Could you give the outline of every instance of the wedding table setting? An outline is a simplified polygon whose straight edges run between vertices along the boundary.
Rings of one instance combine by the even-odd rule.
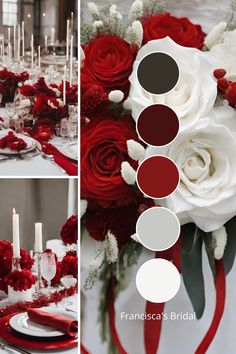
[[[43,351],[47,353],[56,353],[60,352],[74,354],[78,352],[78,315],[77,302],[78,266],[77,249],[78,227],[78,218],[75,212],[75,181],[70,179],[68,191],[68,219],[61,228],[60,234],[61,238],[56,240],[57,244],[57,250],[49,248],[53,241],[49,240],[43,248],[43,222],[35,222],[35,232],[34,243],[32,242],[32,250],[28,252],[20,247],[21,240],[20,233],[20,216],[13,207],[12,226],[13,233],[12,242],[0,239],[0,353],[10,353],[35,354]]]
[[[10,26],[8,30],[7,38],[0,34],[0,166],[0,176],[31,176],[36,174],[40,176],[61,175],[77,176],[78,172],[77,166],[78,162],[78,96],[77,73],[77,60],[74,54],[75,47],[74,16],[73,11],[66,23],[66,43],[60,46],[66,50],[57,53],[57,48],[60,44],[55,38],[55,28],[51,28],[51,36],[45,36],[43,45],[31,34],[30,49],[26,51],[25,40],[25,26],[24,22],[13,27],[13,36]]]

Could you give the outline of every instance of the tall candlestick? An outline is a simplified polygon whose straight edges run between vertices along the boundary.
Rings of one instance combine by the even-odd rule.
[[[45,35],[45,50],[47,54],[48,44],[48,37],[49,36]]]
[[[22,21],[22,55],[24,59],[25,51],[25,38],[24,27],[25,29],[24,25],[24,21]]]
[[[38,65],[40,69],[41,66],[41,49],[39,44],[38,49]]]
[[[34,66],[34,37],[32,33],[31,38],[31,67],[33,70]]]
[[[13,38],[13,46],[14,54],[13,54],[15,58],[16,56],[16,25],[14,25]]]
[[[42,252],[43,248],[42,241],[42,223],[38,223],[40,222],[36,223],[35,224],[35,252]]]
[[[70,85],[72,85],[73,73],[73,35],[71,36],[70,51]]]
[[[21,32],[20,26],[18,23],[18,35],[17,33],[18,39],[18,46],[17,55],[18,63],[20,60],[20,46],[21,38],[21,34],[20,30]]]
[[[71,12],[71,34],[73,34],[74,28],[74,14],[75,13]]]
[[[54,44],[55,40],[55,29],[56,28],[52,27],[51,32],[51,44]]]
[[[11,29],[12,28],[8,27],[8,45],[10,43],[11,39]]]
[[[14,208],[13,211],[13,220],[12,218],[13,226],[13,257],[16,258],[20,258],[20,246],[19,229],[19,214],[16,214],[16,212]]]
[[[75,208],[76,200],[75,182],[75,180],[74,178],[70,178],[68,182],[68,201],[67,216],[68,218],[75,214],[76,212],[76,206]]]
[[[66,59],[68,62],[69,58],[69,42],[70,26],[70,22],[71,21],[67,20],[67,24],[66,37]]]
[[[63,102],[65,106],[66,104],[66,79],[67,67],[65,64],[64,69],[64,73],[63,88]]]
[[[2,36],[2,58],[3,66],[5,63],[5,43],[4,36]]]
[[[9,63],[10,63],[12,56],[12,47],[10,43],[8,43],[8,59]]]

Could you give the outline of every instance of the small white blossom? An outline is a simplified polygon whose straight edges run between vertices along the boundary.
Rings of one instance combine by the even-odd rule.
[[[50,89],[56,93],[57,97],[60,97],[61,93],[58,89],[50,86]]]
[[[136,181],[136,172],[129,163],[130,162],[125,161],[121,163],[121,173],[122,177],[124,180],[128,185],[134,185]]]
[[[142,17],[143,13],[143,2],[140,0],[136,0],[132,3],[129,14],[129,19],[132,21],[136,19],[138,19]]]
[[[21,83],[20,81],[18,84],[18,87],[22,87],[23,85],[22,81]]]
[[[134,241],[138,243],[140,243],[140,241],[136,233],[130,236],[130,238]]]
[[[49,99],[47,102],[48,106],[49,106],[54,109],[58,109],[58,107],[53,104]]]
[[[102,29],[104,25],[102,21],[100,20],[96,20],[98,21],[94,21],[93,24],[93,29],[96,31]]]
[[[30,80],[26,80],[24,83],[24,85],[28,85],[32,86],[33,85],[33,81],[29,79]]]
[[[95,3],[91,2],[90,2],[87,4],[88,8],[88,9],[91,14],[91,15],[95,16],[93,15],[97,16],[99,15],[99,11],[97,5]]]
[[[64,104],[62,100],[58,98],[57,101],[58,102],[60,107],[63,107],[64,105]]]
[[[139,46],[137,47],[141,47],[143,39],[143,28],[141,22],[136,20],[136,21],[133,22],[131,26],[132,30],[136,37],[136,41],[134,42]]]
[[[118,259],[118,253],[119,253],[117,241],[115,236],[109,231],[108,232],[107,237],[105,243],[106,241],[105,247],[105,251],[107,262],[110,264],[115,263]]]
[[[21,109],[24,108],[31,106],[31,102],[30,99],[24,99],[20,101],[20,107]]]
[[[110,10],[109,8],[110,16],[111,26],[114,25],[114,22],[120,22],[123,18],[121,14],[118,10],[116,5],[111,5]]]
[[[86,212],[88,203],[87,200],[83,199],[80,201],[80,216],[82,217],[85,213]]]
[[[139,160],[143,159],[144,157],[145,152],[145,148],[138,142],[132,139],[128,140],[127,141],[127,146],[128,154],[132,159],[136,161]]]
[[[118,90],[114,90],[110,92],[108,96],[108,97],[111,102],[118,103],[122,101],[124,97],[124,93],[122,91]]]
[[[227,234],[226,230],[224,226],[223,226],[218,229],[212,232],[212,236],[215,243],[214,255],[216,260],[220,260],[224,256],[224,252],[227,242]]]
[[[123,103],[123,108],[126,110],[131,110],[131,102],[130,98],[127,98]]]
[[[215,46],[215,45],[220,43],[223,41],[223,37],[227,24],[226,22],[220,22],[220,23],[216,25],[206,37],[204,43],[207,48],[210,49]]]

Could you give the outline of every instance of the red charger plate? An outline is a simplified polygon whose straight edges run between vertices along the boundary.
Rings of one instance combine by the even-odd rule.
[[[35,337],[22,334],[16,331],[11,328],[9,322],[10,318],[16,314],[10,314],[12,315],[4,316],[0,321],[0,326],[1,330],[0,333],[0,337],[9,343],[15,345],[29,348],[46,349],[56,349],[69,348],[78,345],[78,338],[73,338],[66,336],[57,337],[53,340],[50,338]]]

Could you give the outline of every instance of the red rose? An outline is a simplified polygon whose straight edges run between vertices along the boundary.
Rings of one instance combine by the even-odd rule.
[[[121,38],[114,35],[107,35],[105,36],[97,37],[84,48],[85,57],[83,69],[84,71],[88,71],[93,74],[98,82],[107,92],[120,89],[126,93],[128,92],[129,84],[128,78],[131,73],[133,62],[135,57],[135,53],[133,53],[129,44]]]
[[[30,85],[26,84],[28,85],[25,85],[19,88],[20,93],[24,96],[28,97],[32,97],[36,95],[36,91],[34,87]]]
[[[77,244],[78,236],[78,216],[76,215],[72,215],[63,226],[60,233],[61,237],[62,240],[65,245],[72,244]]]
[[[188,47],[193,47],[201,49],[203,45],[205,34],[202,30],[200,25],[196,25],[189,21],[189,19],[185,17],[181,18],[174,17],[168,13],[163,14],[157,14],[153,16],[143,19],[143,30],[144,28],[143,44],[151,40],[164,38],[164,37],[168,36],[174,41],[180,45]]]
[[[81,193],[83,198],[93,198],[101,207],[119,206],[129,204],[132,199],[132,190],[128,184],[124,181],[121,175],[121,162],[128,161],[135,169],[137,166],[137,162],[132,160],[128,155],[127,148],[127,140],[132,139],[137,140],[134,124],[130,116],[123,116],[120,120],[115,120],[107,118],[98,118],[81,127]]]

